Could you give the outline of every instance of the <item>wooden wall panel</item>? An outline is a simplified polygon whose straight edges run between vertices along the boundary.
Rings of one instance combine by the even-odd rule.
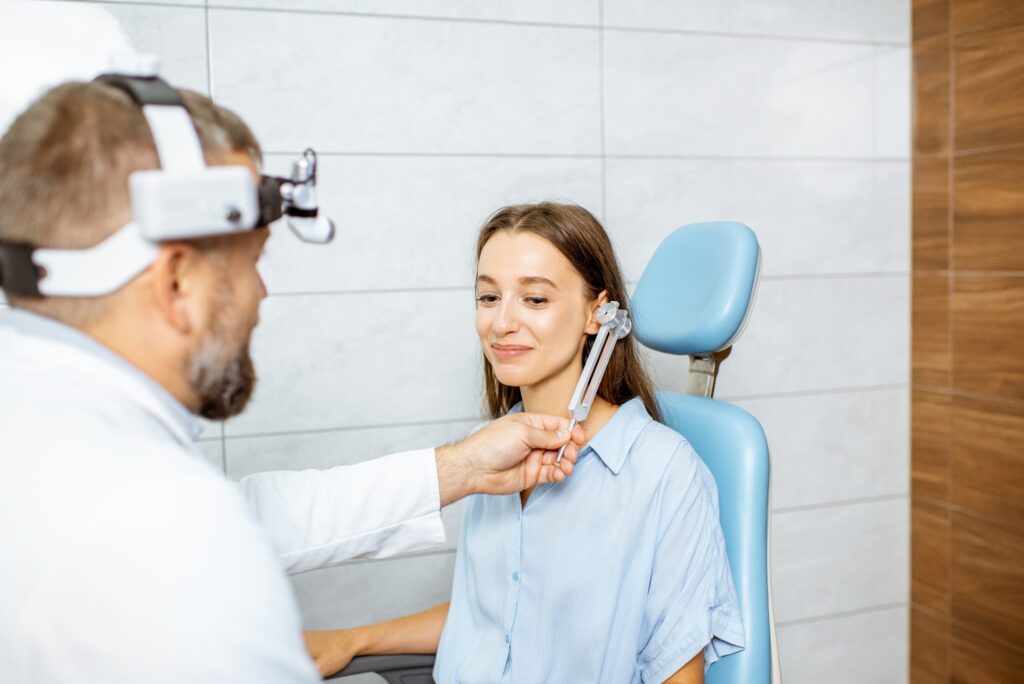
[[[918,154],[947,155],[951,146],[950,96],[951,80],[951,64],[950,37],[946,34],[914,43],[912,48],[915,91],[913,129],[914,152]]]
[[[950,27],[950,17],[951,11],[950,0],[914,0],[912,10],[913,41],[916,43],[949,33]]]
[[[913,0],[914,120],[913,168],[912,497],[912,594],[910,679],[914,682],[1024,682],[1024,0]]]
[[[1024,401],[1024,355],[1020,352],[1024,344],[1024,277],[954,277],[952,312],[954,357],[953,362],[953,388]]]
[[[946,276],[923,276],[915,275],[912,280],[912,381],[917,384],[935,387],[949,387],[951,383],[951,365],[949,303],[950,278]]]
[[[955,147],[957,151],[987,149],[1024,143],[1024,27],[1014,27],[980,33],[954,34],[954,113]]]
[[[922,497],[944,504],[948,499],[948,477],[950,469],[952,408],[950,395],[915,388],[912,392],[911,425],[912,456],[911,460],[912,482],[912,494],[915,499]]]
[[[911,684],[933,684],[937,682],[948,682],[950,673],[949,660],[951,645],[950,626],[947,619],[937,617],[918,607],[912,607],[911,612],[911,641],[910,648]]]
[[[912,531],[911,600],[914,605],[928,610],[932,614],[948,621],[950,610],[950,579],[949,575],[951,544],[950,512],[943,506],[916,500],[912,503]]]
[[[964,514],[954,512],[952,516],[952,602],[951,609],[953,623],[968,626],[976,633],[986,635],[997,642],[1009,644],[1024,644],[1024,614],[1019,610],[1024,603],[1024,535]]]
[[[1024,669],[1024,650],[1020,650],[1008,644],[996,642],[960,627],[953,627],[951,654],[952,681],[958,684],[1015,684],[1021,682]],[[933,682],[946,680],[936,678]]]
[[[912,260],[915,273],[946,271],[950,268],[950,229],[951,223],[949,158],[945,156],[933,156],[917,155],[913,161],[912,198],[913,203],[912,222]]]
[[[947,12],[951,10],[952,16],[947,15],[947,26],[951,20],[957,34],[962,35],[998,31],[1008,27],[1017,27],[1024,26],[1024,4],[1018,0],[956,0],[945,3]],[[932,25],[922,25],[923,30],[934,30]],[[937,4],[933,2],[914,3],[925,5]],[[933,18],[931,22],[937,22],[938,18]],[[915,10],[914,19],[918,16]],[[935,12],[940,11],[936,7]]]
[[[1024,273],[1024,169],[1024,147],[963,156],[956,160],[954,175],[954,209],[955,237],[953,252],[954,269],[968,271],[1012,271]],[[1024,127],[1024,109],[1018,116]],[[1019,68],[1024,75],[1024,60]],[[1024,79],[1019,85],[1024,91]]]
[[[1024,479],[1024,403],[959,396],[954,399],[953,457],[950,500],[956,507],[981,518],[1000,521],[1005,524],[1024,530],[1024,498],[1020,486]]]

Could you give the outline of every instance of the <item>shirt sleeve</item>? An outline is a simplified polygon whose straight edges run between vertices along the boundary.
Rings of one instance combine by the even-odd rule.
[[[642,682],[663,682],[703,650],[706,668],[722,657],[742,649],[745,642],[742,620],[736,596],[719,519],[717,489],[710,473],[688,443],[682,443],[674,455],[663,479],[657,512],[659,516],[658,539],[644,621],[647,638],[641,649],[638,661]]]
[[[276,549],[287,572],[294,573],[331,566],[352,558],[378,558],[430,548],[444,543],[445,535],[440,513],[440,497],[434,449],[398,453],[353,465],[320,470],[264,472],[248,476],[239,483],[243,495]]]

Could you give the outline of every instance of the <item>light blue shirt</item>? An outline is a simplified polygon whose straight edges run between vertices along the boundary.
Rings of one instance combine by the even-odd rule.
[[[582,451],[573,475],[563,483],[538,486],[522,508],[519,495],[473,497],[467,502],[456,560],[452,598],[433,675],[440,684],[663,682],[703,649],[707,666],[744,646],[744,632],[719,522],[717,488],[709,471],[683,436],[652,420],[638,397],[624,404]]]

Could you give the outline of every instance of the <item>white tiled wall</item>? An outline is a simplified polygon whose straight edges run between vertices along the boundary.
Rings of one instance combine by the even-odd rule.
[[[909,254],[909,0],[561,0],[163,0],[109,4],[139,48],[161,54],[166,74],[176,83],[206,91],[247,118],[266,148],[270,170],[285,171],[291,155],[312,144],[321,154],[324,204],[338,221],[342,237],[326,249],[297,244],[283,229],[271,239],[263,268],[271,294],[253,343],[262,382],[250,412],[203,437],[202,451],[234,479],[263,469],[325,467],[458,438],[480,413],[478,355],[472,325],[472,241],[481,219],[504,203],[554,198],[582,203],[606,221],[630,280],[635,280],[659,241],[680,224],[709,219],[739,219],[756,230],[764,250],[764,276],[751,325],[720,372],[719,397],[734,400],[762,420],[773,448],[775,596],[785,682],[898,682],[907,679]],[[294,583],[308,626],[351,625],[425,607],[446,598],[453,559],[450,545],[435,552],[375,563],[360,562],[298,576]],[[655,354],[652,364],[661,387],[680,387],[686,362]],[[450,530],[458,525],[458,509],[446,514]]]

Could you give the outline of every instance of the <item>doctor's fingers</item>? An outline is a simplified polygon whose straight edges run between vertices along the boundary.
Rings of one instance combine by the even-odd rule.
[[[544,452],[541,456],[542,464],[540,474],[540,480],[543,482],[561,482],[567,477],[572,474],[577,454],[574,452],[570,454],[568,448],[560,462],[554,462],[558,452]]]
[[[522,438],[530,450],[538,450],[554,453],[545,455],[544,462],[548,463],[552,462],[558,449],[567,444],[565,452],[575,451],[577,447],[575,431],[573,440],[569,440],[567,432],[563,430],[555,431],[534,427],[528,424],[524,424]]]
[[[516,420],[528,426],[542,430],[556,436],[558,440],[557,444],[529,444],[536,448],[556,448],[565,443],[569,422],[568,418],[563,418],[541,414],[520,413],[513,415]],[[577,425],[572,432],[572,439],[578,444],[583,445],[584,433],[581,427]]]

